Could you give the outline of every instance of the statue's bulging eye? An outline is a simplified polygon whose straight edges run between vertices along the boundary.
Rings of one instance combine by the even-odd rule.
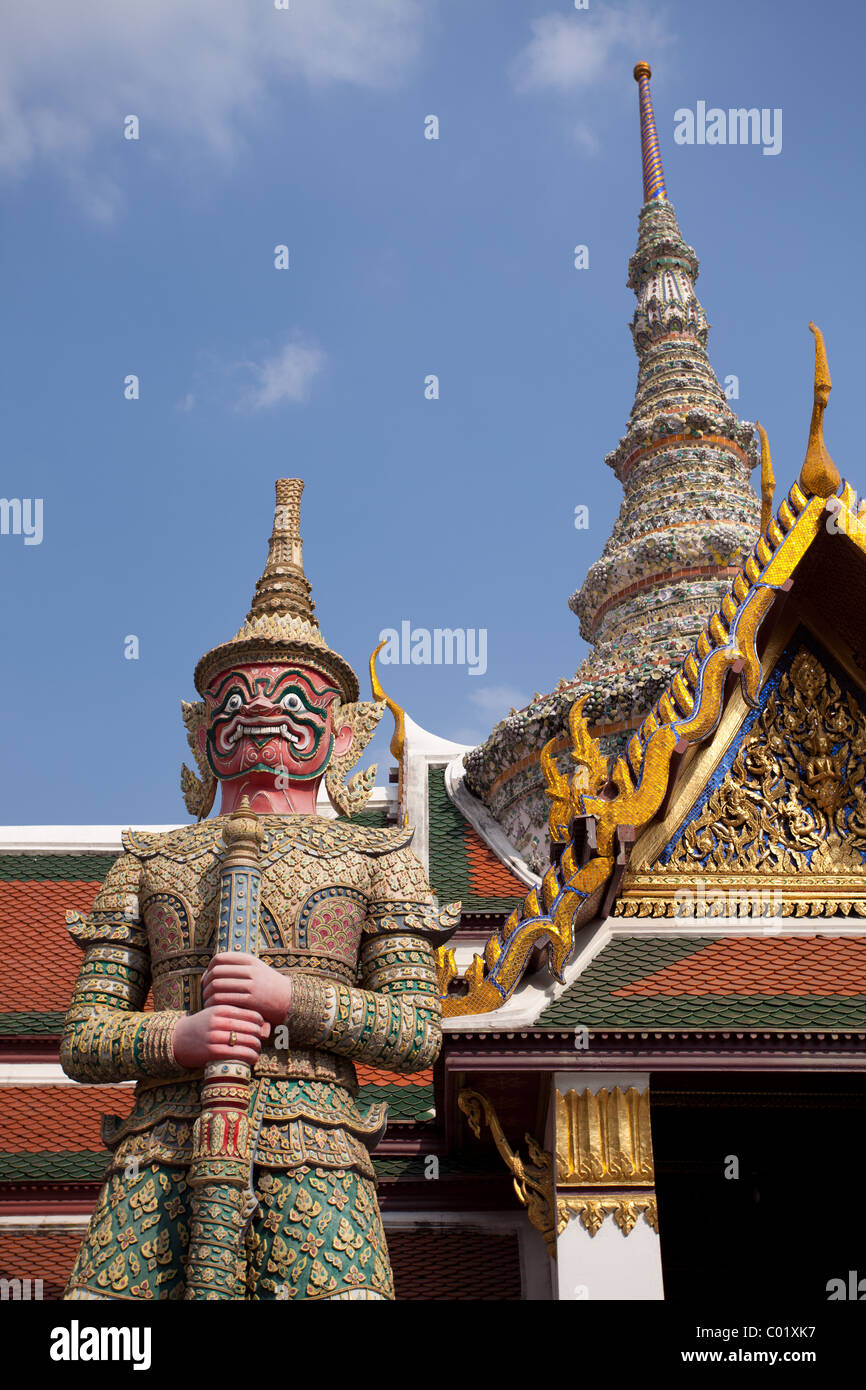
[[[298,713],[302,711],[304,707],[303,702],[300,697],[296,692],[290,692],[283,697],[282,702],[285,708],[291,712]]]
[[[243,702],[240,692],[234,692],[227,701],[225,707],[225,713],[232,714],[241,708]]]

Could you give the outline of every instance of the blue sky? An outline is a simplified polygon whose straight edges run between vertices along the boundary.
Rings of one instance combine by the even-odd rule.
[[[165,822],[185,819],[177,778],[187,749],[179,711],[199,655],[238,629],[265,558],[276,476],[303,476],[305,558],[324,634],[361,674],[383,627],[486,628],[489,668],[384,666],[382,683],[419,723],[449,738],[479,741],[508,709],[573,673],[585,650],[566,600],[603,547],[622,495],[603,459],[622,434],[634,394],[636,362],[627,327],[634,301],[624,284],[642,196],[634,61],[648,59],[669,196],[702,263],[698,291],[712,325],[709,352],[718,376],[739,376],[738,414],[767,426],[780,488],[788,488],[802,461],[811,409],[812,317],[824,329],[834,387],[825,427],[829,451],[856,488],[866,484],[855,424],[862,397],[863,6],[759,0],[573,5],[570,0],[295,0],[285,12],[266,0],[153,0],[135,7],[108,0],[51,0],[34,7],[1,0],[0,102],[3,496],[44,499],[43,543],[0,535],[4,823]],[[697,105],[782,109],[783,149],[674,144],[674,111]],[[385,780],[388,732],[371,746]],[[290,246],[290,270],[273,269],[275,245]],[[126,374],[140,376],[140,400],[123,399]],[[572,268],[575,244],[590,247],[589,270]],[[123,140],[126,115],[139,116],[140,140]],[[576,505],[590,506],[589,530],[573,529]],[[140,659],[124,660],[125,635],[139,636]],[[439,376],[440,399],[425,400],[425,376]],[[425,116],[439,117],[439,140],[424,139]]]

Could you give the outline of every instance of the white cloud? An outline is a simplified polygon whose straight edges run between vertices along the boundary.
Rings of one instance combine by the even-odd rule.
[[[632,0],[621,6],[563,14],[551,13],[531,21],[532,37],[514,62],[512,76],[518,90],[549,89],[570,92],[596,85],[645,57],[651,61],[672,41],[664,15],[650,9],[644,0]]]
[[[56,164],[68,176],[96,147],[135,152],[148,148],[164,158],[190,146],[230,158],[242,145],[245,122],[267,119],[266,103],[270,90],[294,78],[316,87],[339,82],[367,88],[384,87],[402,79],[418,54],[425,8],[420,0],[292,0],[288,10],[276,10],[269,0],[75,0],[0,0],[0,172],[19,175],[42,159]],[[142,136],[138,144],[122,140],[122,119],[130,113],[139,116]],[[92,196],[95,215],[104,220],[112,194],[101,189],[96,195],[77,192],[85,206]]]
[[[301,402],[308,399],[313,380],[324,367],[326,357],[322,350],[296,340],[288,343],[274,355],[259,362],[248,361],[237,365],[239,370],[252,374],[253,383],[245,389],[237,403],[240,409],[260,410],[285,402]]]

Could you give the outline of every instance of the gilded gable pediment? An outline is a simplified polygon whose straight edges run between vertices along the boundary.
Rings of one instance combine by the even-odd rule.
[[[759,915],[866,915],[866,697],[816,641],[804,639],[802,628],[765,683],[757,709],[744,719],[738,733],[653,864],[627,875],[616,910],[622,916]]]

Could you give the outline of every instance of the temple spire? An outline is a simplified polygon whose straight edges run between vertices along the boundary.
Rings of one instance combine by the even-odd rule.
[[[663,169],[649,84],[651,70],[648,63],[641,61],[636,64],[633,75],[639,86],[644,202],[660,198],[667,198]]]
[[[540,753],[553,734],[567,745],[569,711],[576,699],[605,755],[623,753],[633,732],[665,690],[751,554],[759,531],[760,503],[748,480],[758,458],[750,422],[738,420],[707,356],[708,321],[694,288],[700,266],[694,249],[685,242],[666,190],[649,87],[650,65],[640,61],[632,71],[640,90],[644,194],[638,220],[638,240],[626,280],[636,299],[631,329],[639,366],[635,397],[624,435],[606,460],[623,486],[622,506],[609,538],[568,604],[580,620],[580,633],[592,649],[575,674],[548,696],[536,696],[527,708],[504,719],[484,745],[466,755],[466,786],[501,822],[517,850],[532,857],[534,867],[543,874],[548,802]]]
[[[683,238],[665,186],[649,88],[650,65],[640,61],[633,70],[640,89],[644,188],[636,250],[629,263],[628,284],[637,297],[631,327],[639,365],[635,397],[625,434],[607,460],[625,489],[620,514],[602,553],[569,603],[580,620],[582,637],[594,647],[569,687],[586,700],[584,716],[594,728],[615,728],[622,734],[637,726],[679,664],[754,546],[761,509],[748,477],[757,460],[752,424],[737,418],[707,356],[708,321],[695,289],[700,262]]]

